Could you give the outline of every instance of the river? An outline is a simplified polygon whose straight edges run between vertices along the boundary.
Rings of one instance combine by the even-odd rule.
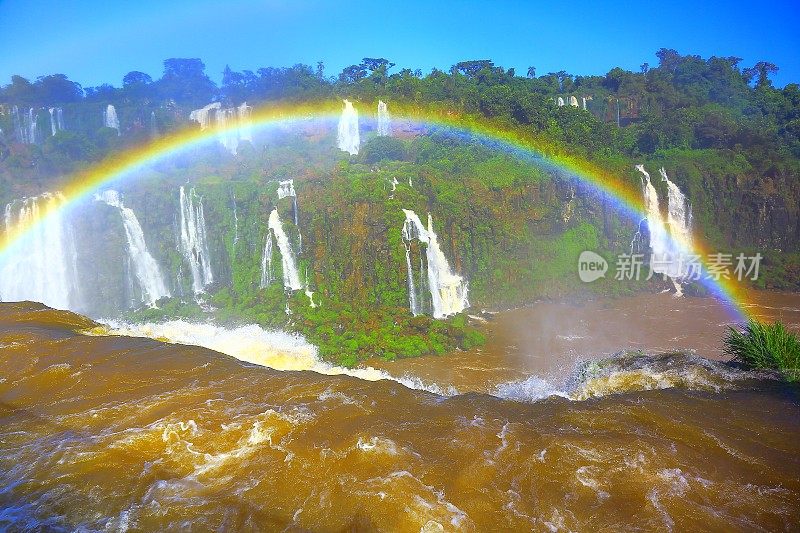
[[[586,531],[632,529],[749,531],[795,529],[800,519],[800,400],[796,386],[689,354],[621,356],[599,360],[572,377],[569,390],[541,377],[552,369],[574,366],[573,354],[613,352],[625,347],[669,349],[693,348],[703,355],[719,357],[718,337],[725,320],[708,301],[663,299],[644,295],[649,311],[626,299],[576,306],[544,304],[494,317],[490,342],[479,352],[393,363],[389,371],[400,374],[432,368],[422,381],[448,378],[462,393],[438,394],[386,379],[371,381],[338,372],[281,371],[241,360],[259,355],[231,357],[200,347],[166,342],[124,335],[133,334],[35,304],[0,304],[0,529],[95,530],[482,531]],[[757,312],[778,314],[797,325],[797,298],[764,303]],[[301,341],[283,338],[278,353],[303,352],[317,366]],[[503,361],[510,368],[488,375],[492,362]],[[696,309],[690,318],[678,319],[665,311],[685,312]],[[495,396],[468,390],[494,390]]]

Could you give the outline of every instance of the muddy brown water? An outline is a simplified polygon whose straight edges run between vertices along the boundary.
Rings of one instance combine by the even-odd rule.
[[[444,397],[385,380],[373,381],[301,371],[279,371],[251,364],[206,349],[137,338],[80,334],[94,324],[69,313],[49,310],[35,304],[0,304],[0,530],[210,531],[589,531],[630,529],[743,531],[796,529],[800,516],[800,405],[796,387],[684,354],[610,359],[600,371],[584,377],[573,400],[556,396],[537,401],[512,401],[476,392]],[[516,321],[494,321],[495,327],[509,327],[520,355],[522,339],[540,336],[527,318]],[[592,326],[575,310],[565,335],[592,335]],[[613,322],[620,332],[650,323],[639,313]],[[618,348],[611,335],[581,346]],[[710,336],[693,342],[699,348],[716,346]],[[548,309],[541,316],[570,316]],[[564,352],[576,341],[559,340]],[[667,380],[670,388],[646,390]],[[620,311],[604,310],[608,321]],[[664,333],[658,345],[676,336]],[[628,334],[625,339],[653,338]]]
[[[370,360],[369,364],[397,376],[411,375],[445,386],[454,386],[459,392],[475,391],[492,393],[499,384],[538,375],[559,383],[573,371],[577,361],[602,358],[624,350],[641,350],[653,353],[678,350],[694,351],[701,356],[717,360],[728,359],[723,353],[722,341],[728,325],[737,319],[730,309],[716,299],[693,297],[675,298],[672,294],[663,293],[590,301],[583,303],[540,302],[528,307],[499,312],[482,326],[488,342],[478,349],[436,357],[405,359],[389,362]],[[800,293],[754,292],[747,297],[747,312],[758,318],[769,321],[780,320],[791,329],[800,332]]]

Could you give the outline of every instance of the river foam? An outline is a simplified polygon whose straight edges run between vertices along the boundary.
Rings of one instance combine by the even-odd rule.
[[[209,323],[198,323],[181,320],[173,320],[160,323],[128,323],[115,320],[104,320],[105,327],[91,332],[94,334],[152,338],[167,343],[201,346],[230,356],[243,361],[282,371],[309,371],[327,375],[346,375],[368,381],[391,380],[412,389],[421,390],[444,396],[456,395],[458,391],[452,387],[443,387],[408,375],[397,377],[369,366],[350,368],[334,365],[320,359],[317,347],[301,336],[278,330],[267,330],[255,324],[233,327],[225,327]]]

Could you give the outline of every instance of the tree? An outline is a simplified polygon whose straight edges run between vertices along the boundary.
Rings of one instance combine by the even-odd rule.
[[[463,74],[468,77],[475,77],[482,69],[491,69],[494,65],[491,60],[473,60],[456,63],[453,68],[455,70]]]
[[[672,49],[661,48],[656,53],[656,55],[659,60],[659,68],[669,71],[674,71],[680,62],[681,58],[680,54],[676,50]]]
[[[383,58],[363,58],[361,65],[372,73],[377,72],[384,74],[386,74],[390,68],[396,65]]]
[[[51,105],[67,103],[79,102],[83,95],[83,90],[80,85],[69,80],[65,74],[55,74],[53,75],[39,77],[36,83],[38,90],[40,102],[45,105]]]
[[[204,72],[205,64],[199,59],[170,58],[164,61],[164,73],[158,84],[159,91],[163,98],[172,99],[181,104],[196,105],[205,105],[216,95],[216,86]]]
[[[137,71],[132,71],[123,76],[123,87],[138,86],[143,86],[151,84],[153,80],[152,80],[151,76],[143,72]]]
[[[13,104],[24,105],[30,105],[35,103],[37,99],[37,91],[35,86],[28,80],[22,76],[12,75],[10,84],[4,87],[3,92],[3,100]]]
[[[756,87],[771,86],[771,81],[769,80],[769,76],[778,72],[779,67],[772,63],[763,61],[760,61],[750,68],[746,69],[743,74],[748,81],[748,82],[757,76]]]
[[[133,71],[126,74],[123,78],[123,91],[126,96],[133,99],[139,99],[147,97],[150,91],[153,81],[151,77],[145,73],[137,71]]]
[[[344,68],[342,72],[339,75],[339,81],[346,83],[354,83],[364,78],[367,74],[365,66],[362,64],[357,65],[352,65]]]
[[[536,68],[533,66],[529,66],[527,70],[527,77],[531,79],[535,78],[536,76]]]
[[[221,89],[224,96],[228,99],[235,103],[238,103],[245,100],[247,91],[245,85],[245,76],[241,73],[233,71],[227,64],[223,72]]]

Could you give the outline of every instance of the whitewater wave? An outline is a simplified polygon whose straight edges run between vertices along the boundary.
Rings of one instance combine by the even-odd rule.
[[[562,386],[558,386],[539,376],[531,376],[525,379],[503,383],[497,386],[494,395],[504,399],[523,402],[534,402],[553,397],[560,397],[575,401],[597,398],[615,394],[674,388],[713,392],[735,389],[767,379],[775,379],[776,375],[766,372],[746,371],[724,362],[710,360],[691,353],[679,352],[652,354],[634,352],[617,354],[606,359],[579,362],[575,370]]]
[[[282,371],[310,371],[326,375],[346,375],[368,381],[391,380],[413,389],[426,391],[443,396],[457,395],[458,391],[452,387],[441,387],[435,383],[429,383],[412,376],[395,377],[382,370],[369,367],[346,368],[323,361],[319,356],[317,347],[306,340],[303,336],[277,330],[267,330],[254,324],[228,328],[210,323],[198,323],[181,320],[173,320],[160,323],[128,323],[115,320],[103,320],[104,327],[92,329],[89,334],[102,335],[114,335],[149,338],[169,343],[199,346],[223,353],[240,360]]]

